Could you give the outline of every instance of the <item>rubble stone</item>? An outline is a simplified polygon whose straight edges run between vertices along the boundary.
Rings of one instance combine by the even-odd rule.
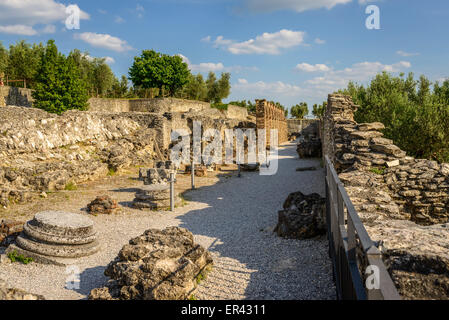
[[[209,253],[201,246],[194,243],[192,233],[185,229],[176,227],[171,227],[161,231],[154,229],[147,230],[144,234],[131,240],[121,250],[116,258],[107,267],[105,275],[111,278],[106,287],[92,290],[89,296],[89,300],[187,300],[195,289],[197,277],[213,262]]]
[[[326,227],[325,208],[326,200],[317,194],[305,195],[300,192],[296,192],[289,195],[283,206],[285,210],[279,211],[278,219],[278,223],[274,231],[280,236],[282,237],[294,239],[308,239],[323,235],[325,234],[327,229]]]

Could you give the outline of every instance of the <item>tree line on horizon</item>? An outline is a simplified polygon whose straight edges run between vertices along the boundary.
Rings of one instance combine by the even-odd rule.
[[[214,105],[220,106],[222,100],[228,97],[231,89],[229,73],[223,73],[219,79],[214,73],[210,72],[207,79],[203,79],[202,74],[192,75],[187,64],[178,56],[171,56],[150,50],[144,50],[141,56],[135,58],[128,75],[122,75],[120,79],[115,76],[105,58],[98,58],[90,57],[88,53],[77,49],[73,50],[66,56],[59,52],[54,40],[49,40],[45,46],[41,43],[37,44],[30,44],[23,40],[11,45],[7,50],[0,41],[0,75],[5,75],[11,80],[25,80],[28,88],[33,89],[33,96],[35,100],[35,107],[54,113],[61,113],[70,109],[86,110],[88,99],[92,97],[109,98],[134,98],[173,97],[210,102]],[[131,86],[128,80],[133,81]]]

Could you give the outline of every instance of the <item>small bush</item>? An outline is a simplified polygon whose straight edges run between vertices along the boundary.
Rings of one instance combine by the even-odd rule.
[[[216,103],[210,105],[212,106],[210,107],[218,109],[219,110],[228,110],[228,104]]]
[[[77,190],[77,186],[72,182],[70,182],[65,186],[65,190],[68,191],[73,191]]]
[[[373,168],[372,169],[371,167],[370,172],[380,175],[384,175],[386,169],[385,167],[379,168],[375,167]]]
[[[20,262],[26,265],[34,261],[33,258],[25,257],[22,255],[20,255],[16,252],[18,251],[13,251],[8,254],[8,258],[14,263],[16,262]]]

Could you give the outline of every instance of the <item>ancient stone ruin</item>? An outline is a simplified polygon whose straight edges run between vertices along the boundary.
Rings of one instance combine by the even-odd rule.
[[[97,239],[97,235],[94,229],[93,221],[87,217],[79,214],[57,211],[46,211],[36,214],[33,220],[27,222],[24,226],[24,231],[16,240],[15,244],[11,244],[6,251],[7,254],[13,252],[31,258],[36,262],[46,264],[51,264],[63,266],[72,263],[74,259],[91,255],[95,253],[100,249],[100,245]]]
[[[274,231],[281,237],[293,239],[308,239],[317,237],[326,234],[326,199],[315,193],[310,195],[305,195],[300,192],[296,192],[289,195],[283,206],[284,210],[278,212],[278,223]]]
[[[322,146],[321,139],[317,137],[301,137],[299,142],[297,146],[297,152],[300,159],[311,158],[321,158],[322,156]]]
[[[170,209],[170,185],[146,185],[137,190],[134,200],[130,206],[136,209],[165,210]],[[176,191],[174,197],[175,201],[174,205],[177,206],[181,205],[182,199]]]
[[[390,272],[403,298],[410,299],[449,299],[449,165],[427,160],[420,160],[409,157],[389,139],[384,139],[381,130],[385,128],[381,123],[359,124],[354,121],[354,113],[357,108],[350,97],[341,95],[330,95],[323,123],[324,154],[330,157],[355,207],[371,238],[379,244]]]
[[[12,203],[28,202],[45,192],[63,191],[69,184],[78,184],[97,179],[125,168],[136,166],[151,167],[155,162],[168,159],[171,145],[171,133],[173,129],[184,129],[191,133],[194,120],[200,122],[203,130],[217,129],[223,137],[226,129],[255,127],[255,120],[242,113],[240,119],[234,111],[234,118],[229,118],[217,109],[198,107],[184,101],[178,101],[176,107],[172,107],[164,100],[153,99],[138,102],[138,106],[130,112],[114,112],[106,108],[100,112],[76,111],[68,111],[61,115],[50,114],[42,110],[32,108],[8,106],[0,109],[0,206],[7,207]],[[162,173],[161,181],[166,179]]]
[[[153,229],[148,230],[142,235],[131,240],[121,250],[116,259],[107,266],[105,275],[111,278],[106,287],[92,290],[89,296],[90,300],[186,300],[195,289],[197,277],[213,262],[209,253],[201,246],[194,243],[193,235],[186,229],[175,227],[171,227],[161,231]]]
[[[12,220],[2,220],[0,223],[0,247],[6,247],[13,243],[17,237],[23,230],[23,222],[20,222]]]
[[[100,196],[98,197],[93,201],[87,205],[87,211],[88,213],[93,215],[102,214],[111,214],[115,213],[118,209],[119,207],[117,201],[113,199],[109,196],[103,195],[105,196]]]
[[[160,161],[156,163],[156,168],[141,168],[139,171],[139,180],[143,181],[145,185],[152,185],[165,184],[169,183],[170,179],[170,172],[174,172],[176,177],[176,171],[174,166],[171,161]]]
[[[285,116],[284,111],[277,107],[271,103],[265,100],[256,100],[256,121],[257,129],[266,129],[266,146],[270,146],[271,140],[271,130],[274,129],[278,131],[278,145],[288,141],[288,135],[287,122]]]

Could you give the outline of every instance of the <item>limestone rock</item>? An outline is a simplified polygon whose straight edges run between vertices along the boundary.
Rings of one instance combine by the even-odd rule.
[[[310,138],[312,139],[307,139],[300,141],[297,147],[297,152],[299,156],[300,159],[309,158],[321,158],[322,154],[322,145],[320,139],[316,138]]]
[[[87,208],[89,213],[94,215],[99,214],[111,214],[115,212],[118,208],[118,204],[117,201],[112,199],[111,197],[104,195],[105,196],[100,196],[95,199],[95,200],[88,204]]]
[[[325,208],[326,200],[317,194],[305,195],[300,192],[296,192],[289,195],[284,204],[284,210],[279,211],[278,224],[274,231],[281,237],[297,239],[307,239],[316,237],[325,234],[327,229],[326,227]]]
[[[0,301],[3,300],[29,300],[27,301],[36,300],[46,300],[43,296],[31,294],[23,290],[12,288],[7,284],[4,280],[0,279]]]
[[[126,300],[184,300],[188,298],[195,288],[196,277],[207,267],[212,264],[212,259],[209,253],[201,246],[194,243],[193,236],[188,230],[176,227],[171,227],[161,231],[154,229],[147,230],[144,234],[131,240],[121,250],[115,260],[110,263],[104,274],[112,279],[106,287],[92,290],[89,296],[91,300],[115,299]]]
[[[2,220],[0,223],[0,246],[2,246],[6,247],[12,243],[14,242],[17,237],[23,230],[23,222],[16,221],[10,220]]]
[[[138,190],[131,206],[136,209],[141,209],[163,210],[170,209],[170,190],[169,185],[147,185]],[[175,206],[180,205],[182,201],[177,192],[174,197],[175,199]]]
[[[376,123],[367,123],[359,124],[358,126],[358,130],[361,131],[379,131],[385,129],[385,127],[382,123],[378,122],[374,122]]]

